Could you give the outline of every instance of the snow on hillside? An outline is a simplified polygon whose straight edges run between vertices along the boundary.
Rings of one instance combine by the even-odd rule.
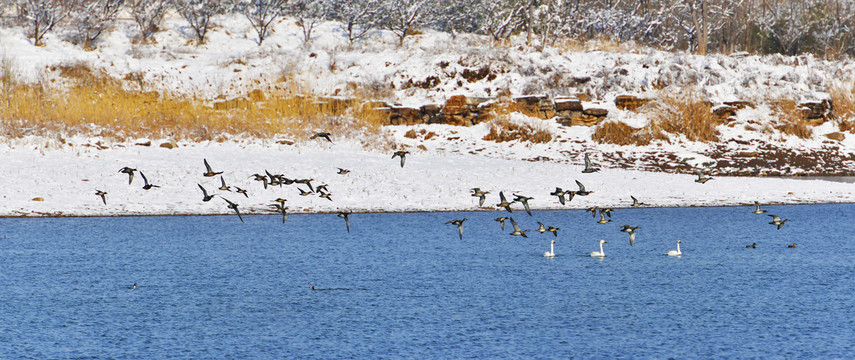
[[[509,121],[527,123],[550,132],[554,140],[543,144],[483,141],[490,124],[462,127],[443,125],[391,126],[384,128],[397,143],[411,151],[403,168],[385,149],[365,149],[358,139],[339,138],[332,130],[334,143],[304,139],[291,146],[267,140],[238,137],[226,142],[181,143],[174,149],[138,145],[138,139],[115,143],[112,139],[69,137],[64,144],[42,137],[4,139],[0,145],[3,192],[0,216],[176,214],[230,213],[221,198],[202,203],[197,183],[239,205],[243,212],[272,212],[272,199],[284,197],[293,212],[463,210],[477,209],[477,199],[467,195],[474,186],[490,192],[485,206],[498,203],[498,191],[533,196],[532,207],[544,209],[629,206],[631,194],[651,206],[744,205],[756,200],[769,203],[852,202],[855,192],[847,183],[818,180],[718,176],[713,165],[713,181],[697,184],[693,174],[668,173],[682,167],[700,167],[715,160],[713,153],[754,153],[771,144],[782,150],[779,161],[821,153],[831,161],[822,169],[786,165],[790,173],[850,173],[855,171],[855,135],[836,142],[822,136],[839,130],[832,121],[815,128],[811,139],[745,130],[743,124],[770,120],[766,99],[826,100],[833,85],[851,89],[855,79],[855,65],[851,61],[829,62],[806,56],[700,56],[626,47],[616,51],[602,51],[594,43],[576,51],[549,48],[539,53],[516,43],[493,48],[481,37],[430,32],[410,38],[402,49],[393,35],[380,32],[350,47],[336,23],[322,25],[309,45],[302,44],[300,31],[293,21],[282,21],[262,47],[256,44],[253,31],[241,16],[219,18],[205,45],[196,47],[181,18],[169,18],[151,45],[132,44],[135,26],[125,21],[104,37],[96,50],[86,51],[49,34],[43,47],[33,47],[20,29],[0,28],[0,54],[23,82],[62,82],[51,66],[84,62],[119,79],[140,74],[144,90],[171,92],[204,98],[239,97],[252,90],[277,86],[281,77],[291,77],[319,94],[347,96],[353,87],[376,88],[385,101],[416,107],[429,103],[441,104],[452,95],[491,97],[500,94],[590,95],[592,104],[610,111],[607,121],[621,121],[638,128],[648,121],[643,115],[617,109],[613,101],[619,94],[653,95],[656,90],[678,92],[698,88],[713,103],[743,99],[761,104],[737,112],[737,127],[720,126],[723,143],[671,142],[639,147],[599,144],[591,141],[592,127],[564,127],[555,122],[513,114]],[[332,201],[314,195],[300,196],[295,184],[265,189],[250,176],[267,170],[291,178],[314,178],[313,185],[329,184]],[[595,194],[576,198],[564,207],[548,194],[556,187],[576,190],[575,179],[584,183]],[[204,158],[231,184],[248,190],[249,197],[218,190],[220,179],[202,177]],[[125,175],[117,171],[125,165],[138,169],[161,188],[142,190],[139,175],[130,186]],[[582,175],[582,156],[586,151],[604,170]],[[490,77],[471,82],[462,77],[463,71],[489,67]],[[406,84],[436,79],[436,86],[425,88]],[[409,131],[437,134],[431,138],[403,136]],[[95,194],[96,189],[108,191],[106,206]],[[756,165],[755,174],[768,172],[765,165]],[[347,175],[336,174],[338,167],[353,170]],[[768,168],[780,169],[783,165],[768,163]]]

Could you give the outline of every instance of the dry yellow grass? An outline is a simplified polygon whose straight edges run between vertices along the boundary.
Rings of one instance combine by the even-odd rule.
[[[609,143],[619,145],[633,145],[642,146],[649,145],[652,141],[657,140],[668,142],[669,140],[668,136],[659,129],[650,126],[640,129],[633,128],[625,123],[609,121],[602,124],[595,129],[591,139],[600,143]]]
[[[778,124],[773,127],[780,132],[787,135],[793,135],[803,139],[813,137],[812,129],[808,124],[803,111],[799,109],[798,102],[792,99],[782,99],[778,100],[770,101],[772,105],[772,109],[778,120]]]
[[[848,89],[841,87],[833,87],[830,92],[832,103],[834,107],[834,114],[837,119],[839,119],[839,129],[846,132],[855,133],[855,87]]]
[[[486,141],[504,142],[518,140],[525,142],[540,143],[545,143],[552,140],[552,135],[549,131],[526,124],[522,125],[514,123],[505,118],[493,120],[491,123],[490,132],[482,139]]]
[[[9,64],[0,67],[0,94],[5,103],[0,109],[0,125],[5,136],[18,137],[30,134],[63,134],[92,133],[121,140],[134,137],[147,137],[195,140],[223,140],[229,135],[249,135],[261,138],[269,138],[280,135],[301,137],[319,130],[333,130],[340,135],[355,132],[377,134],[383,121],[382,114],[369,108],[312,96],[300,96],[298,89],[284,85],[284,90],[268,93],[255,93],[247,99],[211,103],[196,99],[156,93],[125,90],[121,81],[94,72],[84,65],[73,65],[54,69],[71,84],[60,89],[38,84],[22,84],[14,81]]]
[[[648,131],[654,134],[660,131],[675,134],[682,134],[690,141],[698,141],[705,142],[718,140],[718,132],[715,127],[721,124],[712,114],[710,104],[701,100],[699,94],[695,91],[685,91],[675,94],[662,94],[649,104],[647,112],[650,122]]]

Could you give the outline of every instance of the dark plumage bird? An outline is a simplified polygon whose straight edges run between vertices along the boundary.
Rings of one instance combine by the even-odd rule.
[[[623,225],[620,231],[625,232],[629,234],[629,237],[630,245],[633,246],[635,240],[636,234],[636,230],[640,228],[640,226],[633,227],[629,225]]]
[[[559,187],[556,187],[554,191],[550,193],[550,195],[558,197],[559,202],[563,205],[565,205],[566,204],[565,199],[566,192]]]
[[[203,176],[208,177],[212,177],[223,173],[221,172],[214,172],[208,163],[206,159],[203,159],[203,162],[206,169],[206,172],[203,173]]]
[[[479,207],[482,207],[484,202],[485,202],[486,197],[486,193],[487,194],[491,193],[488,191],[483,191],[479,189],[481,188],[473,188],[470,190],[474,192],[470,195],[473,197],[478,197],[479,199]]]
[[[293,183],[304,184],[308,186],[311,193],[316,191],[313,187],[311,183],[315,179],[297,179],[293,181]]]
[[[552,232],[553,233],[555,237],[557,237],[557,233],[560,228],[549,226],[548,225],[547,230],[548,232]]]
[[[467,220],[467,218],[462,218],[464,219],[457,219],[446,222],[445,224],[452,224],[457,226],[458,227],[459,237],[461,241],[462,239],[463,225],[463,222]]]
[[[339,212],[337,216],[344,219],[346,223],[346,227],[348,234],[350,231],[350,226],[349,215],[352,213],[348,211],[346,212],[342,211],[344,212]]]
[[[521,196],[523,195],[514,194],[515,197],[514,202],[519,202],[523,204],[526,211],[528,215],[532,216],[530,208],[528,201],[533,199],[533,197]]]
[[[513,218],[509,218],[509,221],[510,220],[514,230],[510,235],[518,236],[527,237],[526,233],[530,231],[528,230],[521,230],[519,226]]]
[[[694,172],[698,177],[695,181],[695,182],[703,184],[712,179],[714,179],[701,171],[699,170],[698,170]]]
[[[267,189],[268,185],[268,179],[266,176],[258,174],[254,174],[250,176],[253,177],[255,181],[262,181],[263,183],[264,188]]]
[[[150,184],[142,171],[139,171],[140,174],[144,181],[144,186],[142,187],[144,190],[148,190],[152,188],[156,188],[161,187],[158,185]]]
[[[206,190],[202,185],[197,183],[198,187],[200,188],[203,193],[203,197],[202,201],[205,202],[207,202],[211,200],[216,195],[209,195]]]
[[[508,217],[498,217],[493,220],[496,221],[500,223],[502,231],[504,231],[505,223],[505,221],[509,219]]]
[[[630,196],[632,200],[632,202],[631,206],[634,207],[640,207],[647,204],[638,201],[634,196]]]
[[[330,201],[332,201],[331,197],[331,193],[327,193],[329,192],[325,193],[321,193],[319,196],[320,198],[324,198]]]
[[[756,243],[752,243],[751,245],[744,246],[747,248],[756,248]]]
[[[547,232],[547,230],[544,224],[538,221],[537,224],[538,222],[539,227],[536,229],[534,230],[542,234],[546,232]]]
[[[248,197],[247,190],[240,188],[241,187],[234,186],[236,190],[236,193],[243,194],[247,199]]]
[[[407,153],[408,155],[409,151],[397,151],[392,155],[392,159],[397,156],[400,157],[400,165],[403,169],[405,163],[406,155]]]
[[[221,181],[221,186],[217,189],[224,191],[231,191],[230,187],[226,185],[226,184],[223,177],[221,176],[220,175]]]
[[[579,190],[575,192],[576,195],[581,196],[586,196],[594,192],[592,191],[586,191],[585,187],[582,183],[577,180],[576,179],[576,183],[579,188]]]
[[[330,142],[333,143],[333,142],[330,137],[331,135],[330,133],[326,132],[318,132],[310,137],[310,139],[322,138],[325,139]]]
[[[593,166],[588,154],[586,152],[584,156],[585,167],[582,172],[583,173],[591,173],[595,172],[600,171],[600,168],[598,167]]]
[[[597,214],[597,210],[600,209],[596,206],[592,206],[594,207],[590,207],[585,210],[587,212],[591,212],[593,218],[596,218]]]
[[[352,172],[348,169],[340,168],[338,168],[337,174],[342,175],[349,174],[347,173]]]
[[[767,215],[773,218],[771,222],[769,224],[777,226],[777,230],[780,230],[781,228],[789,219],[780,220],[782,219],[777,215]]]
[[[606,216],[606,212],[604,212],[602,208],[599,212],[600,216],[600,220],[597,221],[597,223],[601,224],[605,224],[612,221],[611,219],[606,219],[605,214]]]
[[[786,246],[789,248],[796,248],[796,245],[798,244],[794,243],[791,245]]]
[[[612,212],[615,210],[611,208],[601,208],[600,211],[601,213],[605,213],[610,219],[611,217],[611,212]]]
[[[328,184],[323,184],[316,187],[315,187],[314,191],[317,193],[322,193],[329,192],[327,185]]]
[[[288,207],[283,206],[283,203],[275,203],[270,205],[276,209],[276,210],[282,214],[282,223],[284,224],[287,219],[287,211]]]
[[[133,168],[128,167],[124,167],[119,170],[120,173],[124,173],[128,174],[129,178],[129,186],[132,182],[134,177],[134,172],[136,172],[138,170]]]
[[[96,195],[101,197],[104,204],[105,205],[106,205],[106,201],[105,197],[107,194],[108,193],[100,190],[97,190],[96,188]]]
[[[500,207],[501,207],[505,208],[508,212],[512,212],[510,205],[513,203],[507,201],[502,191],[501,190],[499,194],[500,196],[500,203],[495,206]]]
[[[232,202],[222,196],[220,197],[228,203],[228,208],[229,208],[235,211],[239,218],[242,223],[244,222],[238,208],[238,204]]]
[[[299,192],[300,190],[300,195],[303,196],[307,196],[313,194],[313,192],[311,191],[305,191],[301,188],[298,187]]]

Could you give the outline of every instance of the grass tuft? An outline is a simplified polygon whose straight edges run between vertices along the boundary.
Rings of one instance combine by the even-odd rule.
[[[686,91],[676,94],[666,94],[662,93],[648,105],[648,115],[651,120],[648,131],[654,134],[660,131],[673,134],[682,134],[690,141],[710,142],[718,140],[719,133],[716,128],[720,123],[712,114],[710,104],[701,100],[700,95],[695,91]]]
[[[780,99],[782,100],[771,101],[772,109],[779,123],[773,127],[780,132],[787,135],[792,135],[802,139],[807,139],[812,137],[813,133],[812,129],[809,125],[804,113],[799,107],[798,102],[793,99]]]
[[[490,124],[490,132],[482,139],[486,141],[494,141],[498,143],[518,140],[523,142],[542,143],[546,143],[552,140],[552,134],[548,131],[542,128],[537,128],[528,124],[518,124],[510,121],[504,118],[493,120]]]

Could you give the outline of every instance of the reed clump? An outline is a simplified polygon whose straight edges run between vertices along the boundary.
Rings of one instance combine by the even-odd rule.
[[[512,122],[504,118],[500,118],[492,121],[490,124],[490,132],[482,139],[486,141],[494,141],[498,143],[518,140],[523,142],[542,143],[546,143],[552,140],[552,134],[545,129],[526,124],[520,124]]]
[[[793,99],[778,99],[780,100],[770,101],[772,105],[772,110],[775,115],[778,123],[772,127],[784,134],[795,136],[802,139],[806,139],[811,138],[813,134],[812,127],[809,126],[804,111],[801,110],[797,101]]]
[[[855,87],[848,89],[840,86],[836,86],[831,89],[830,93],[832,102],[834,106],[834,112],[835,116],[839,121],[839,130],[846,132],[855,133]]]
[[[261,138],[269,138],[282,135],[300,137],[318,130],[333,130],[341,135],[356,132],[364,134],[379,134],[384,119],[382,114],[368,107],[354,105],[360,103],[360,99],[352,99],[347,102],[310,95],[302,95],[301,89],[285,84],[272,91],[265,92],[255,91],[247,98],[212,102],[190,97],[162,93],[128,90],[122,81],[77,64],[54,68],[67,83],[61,86],[51,86],[44,84],[26,84],[15,81],[14,72],[8,64],[0,63],[0,90],[4,104],[0,108],[0,125],[5,136],[19,137],[27,135],[72,134],[93,134],[123,140],[130,138],[144,137],[184,139],[193,141],[222,140],[224,136],[245,135]]]
[[[717,119],[712,113],[710,104],[702,100],[697,91],[685,91],[680,93],[662,93],[648,105],[647,115],[651,120],[647,127],[651,134],[660,132],[682,135],[689,141],[710,142],[718,140],[719,133],[716,127],[721,124],[721,120]]]
[[[669,137],[662,130],[650,126],[638,129],[621,122],[611,121],[602,124],[595,129],[591,139],[599,143],[607,143],[619,145],[630,145],[643,146],[648,145],[655,140],[669,142]]]

